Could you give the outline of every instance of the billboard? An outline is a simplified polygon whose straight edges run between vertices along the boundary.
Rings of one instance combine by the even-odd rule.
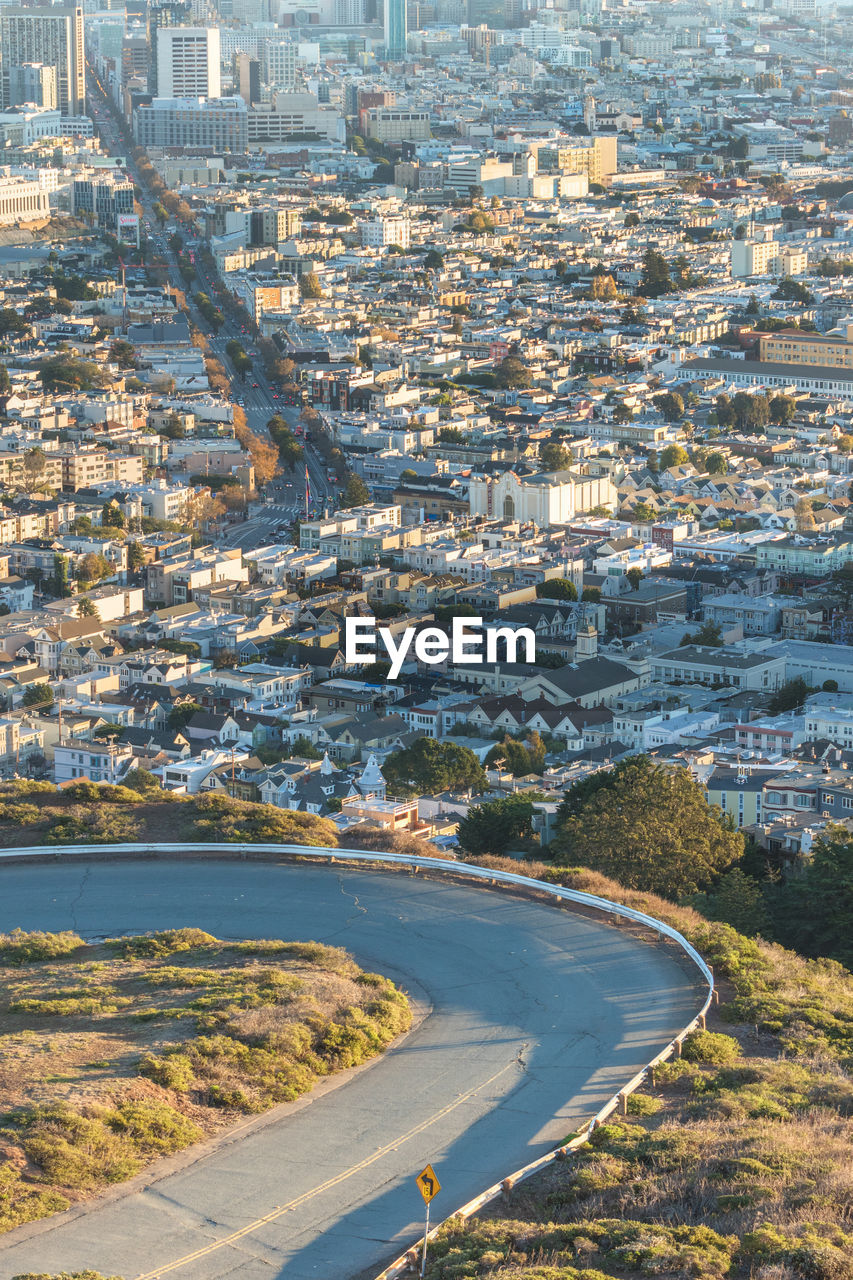
[[[118,213],[117,218],[117,237],[120,242],[129,243],[139,249],[140,239],[140,220],[137,214]]]

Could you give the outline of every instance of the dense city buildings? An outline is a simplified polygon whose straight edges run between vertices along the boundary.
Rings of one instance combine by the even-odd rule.
[[[1,8],[0,314],[0,640],[8,737],[0,768],[60,780],[147,768],[166,790],[212,789],[330,816],[345,831],[402,752],[423,737],[465,746],[485,770],[491,797],[532,792],[542,846],[566,781],[641,751],[680,762],[760,845],[799,857],[825,821],[817,801],[782,817],[761,786],[728,792],[727,772],[749,757],[756,779],[807,769],[816,750],[852,750],[853,565],[853,69],[842,15],[801,6],[589,5],[314,0],[170,2],[137,11],[46,6]],[[472,801],[453,791],[405,801],[406,822],[447,844]],[[488,663],[420,636],[470,617],[514,633]],[[374,662],[355,657],[347,635],[377,625]],[[529,752],[495,768],[495,743],[508,738]],[[110,760],[91,747],[108,724],[121,728]]]

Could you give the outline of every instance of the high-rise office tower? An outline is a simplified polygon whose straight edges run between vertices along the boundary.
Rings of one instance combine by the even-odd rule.
[[[188,0],[163,0],[163,2],[149,5],[147,19],[150,56],[148,67],[148,90],[154,97],[158,96],[159,90],[157,79],[157,43],[158,33],[161,28],[188,25],[191,21],[191,6]]]
[[[221,94],[220,59],[220,39],[218,27],[158,27],[156,38],[157,96],[164,98],[219,98]]]
[[[260,62],[245,52],[237,52],[234,59],[234,71],[235,87],[240,96],[249,106],[258,104],[261,100],[261,89]]]
[[[63,115],[79,115],[85,110],[85,69],[83,35],[83,8],[55,6],[26,8],[11,7],[0,9],[0,57],[2,61],[2,73],[0,77],[0,94],[3,106],[10,105],[10,69],[29,63],[40,63],[55,68],[58,105]]]
[[[56,68],[42,63],[27,63],[20,66],[9,66],[9,94],[8,105],[34,104],[48,110],[55,110],[58,105],[58,93]]]
[[[386,57],[391,61],[401,61],[406,57],[407,39],[407,0],[384,0],[384,30]]]

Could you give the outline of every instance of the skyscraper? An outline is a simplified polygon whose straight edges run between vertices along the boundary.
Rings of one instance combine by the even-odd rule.
[[[10,104],[10,69],[29,63],[41,63],[56,69],[58,107],[63,115],[79,115],[85,111],[85,73],[82,7],[58,7],[0,8],[0,58],[2,62],[0,78],[0,95],[3,107]]]
[[[8,105],[33,104],[49,110],[58,108],[57,76],[56,68],[42,63],[28,63],[21,66],[12,66],[8,67],[9,100]]]
[[[384,31],[386,56],[389,61],[401,61],[406,57],[407,37],[407,5],[406,0],[384,0]]]
[[[221,93],[219,28],[170,26],[158,28],[156,38],[157,96],[164,98],[219,98]]]
[[[191,5],[188,0],[164,0],[164,2],[150,5],[148,11],[148,36],[150,47],[150,57],[148,65],[148,90],[154,97],[158,96],[159,90],[157,79],[157,43],[158,33],[161,28],[185,25],[191,20]]]

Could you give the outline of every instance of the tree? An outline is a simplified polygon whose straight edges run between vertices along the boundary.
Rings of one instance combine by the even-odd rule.
[[[686,450],[681,446],[676,444],[672,444],[665,447],[661,452],[659,456],[659,468],[663,471],[667,470],[671,467],[684,465],[689,462],[689,456]]]
[[[38,365],[38,375],[46,392],[68,393],[70,391],[89,390],[107,385],[108,375],[93,362],[64,355],[43,358]]]
[[[425,256],[423,264],[425,269],[430,270],[441,270],[444,265],[444,259],[441,253],[434,249],[430,249]]]
[[[551,850],[557,863],[592,867],[618,880],[624,887],[658,893],[677,900],[707,887],[744,854],[744,836],[730,826],[718,810],[707,804],[703,790],[686,769],[658,765],[646,756],[636,756],[617,764],[613,770],[602,770],[569,789],[559,814],[558,829]]]
[[[300,277],[299,284],[300,294],[303,300],[316,300],[323,297],[323,290],[318,277],[315,272],[309,272]]]
[[[769,420],[769,407],[767,398],[762,395],[751,395],[746,392],[737,392],[731,402],[734,424],[742,431],[763,431]]]
[[[77,608],[79,617],[91,617],[100,620],[100,615],[96,603],[86,596],[81,596],[78,600]]]
[[[650,248],[644,254],[640,285],[637,291],[641,296],[655,298],[672,291],[674,286],[671,279],[670,270],[665,258],[657,251]]]
[[[501,743],[495,745],[486,756],[486,764],[499,766],[515,776],[540,775],[544,772],[546,751],[545,745],[538,731],[533,731],[523,742],[506,734]]]
[[[735,420],[735,414],[731,399],[728,395],[722,393],[717,396],[715,401],[716,415],[718,425],[722,427],[727,427],[733,425]]]
[[[536,589],[537,598],[555,599],[565,601],[576,601],[578,597],[576,587],[572,581],[563,577],[559,577],[537,584]]]
[[[796,411],[797,403],[794,397],[783,394],[778,394],[769,399],[769,418],[774,424],[785,425],[792,419]]]
[[[119,505],[113,501],[109,501],[102,506],[101,517],[101,525],[110,528],[115,528],[120,529],[125,526],[126,520],[124,513]]]
[[[632,229],[638,227],[640,224],[640,218],[637,212],[632,211],[626,214],[623,225],[627,229]]]
[[[79,581],[91,583],[96,582],[109,575],[111,571],[111,567],[108,561],[98,553],[91,552],[84,555],[79,563],[76,575]]]
[[[532,379],[530,371],[517,357],[507,356],[496,365],[494,371],[495,385],[502,389],[511,389],[526,388],[531,385]]]
[[[796,503],[794,507],[794,513],[796,528],[798,532],[813,532],[816,528],[816,523],[812,506],[810,501],[805,497],[801,497]]]
[[[728,461],[724,454],[718,451],[713,451],[706,456],[704,463],[705,470],[710,475],[725,475],[728,471]]]
[[[6,364],[0,363],[0,395],[6,395],[10,393],[12,389],[11,379]]]
[[[676,422],[683,417],[685,409],[684,401],[681,395],[675,392],[664,392],[654,397],[654,403],[667,422]],[[669,448],[680,448],[672,444]],[[685,452],[685,461],[687,456]]]
[[[116,364],[122,369],[131,369],[136,367],[136,352],[134,346],[128,341],[121,339],[116,339],[111,344],[109,350],[109,358],[112,363]]]
[[[784,682],[768,701],[768,714],[773,715],[778,715],[795,710],[803,704],[810,691],[807,683],[803,677],[799,676]]]
[[[146,555],[141,545],[138,542],[134,541],[128,545],[128,566],[133,571],[139,571],[146,563]]]
[[[540,461],[545,472],[552,472],[569,469],[573,461],[571,451],[557,441],[548,441],[541,446],[539,453]]]
[[[643,524],[650,523],[657,519],[657,514],[654,508],[649,504],[643,501],[639,501],[634,507],[632,515],[635,522]]]
[[[122,785],[144,796],[153,795],[161,791],[161,785],[159,779],[147,769],[139,767],[129,770],[122,779]]]
[[[202,712],[203,708],[196,701],[185,701],[174,706],[168,714],[167,721],[169,728],[175,731],[181,731],[196,714]]]
[[[694,633],[686,632],[680,642],[680,646],[695,645],[707,647],[721,647],[723,642],[719,625],[710,621],[706,621]]]
[[[369,503],[370,499],[370,493],[363,479],[355,473],[350,473],[347,479],[344,494],[343,505],[348,508],[359,506]]]
[[[23,704],[26,706],[48,706],[53,704],[54,698],[54,694],[50,685],[46,683],[30,684],[25,690],[23,696]]]
[[[632,421],[633,416],[631,408],[623,401],[619,401],[614,408],[613,417],[613,422],[617,424],[627,423]]]
[[[777,935],[782,942],[808,955],[833,958],[849,968],[853,966],[853,835],[842,825],[830,824],[815,842],[803,872],[770,897]]]
[[[69,557],[58,553],[54,556],[53,565],[54,570],[50,585],[55,594],[61,598],[65,598],[71,595]]]
[[[459,825],[458,836],[462,849],[474,856],[492,855],[497,856],[505,854],[516,842],[531,840],[533,833],[532,827],[533,801],[522,795],[511,795],[500,799],[483,803],[470,809]]]
[[[627,572],[625,576],[630,584],[633,591],[637,591],[641,582],[645,576],[640,568],[636,567],[631,567]]]
[[[592,282],[591,293],[592,300],[597,301],[613,301],[619,296],[617,287],[612,275],[605,273],[595,275]]]
[[[787,275],[779,284],[773,295],[774,299],[797,302],[807,306],[814,301],[814,296],[806,286]]]
[[[468,748],[455,743],[438,741],[424,736],[416,740],[410,747],[391,753],[382,769],[389,790],[425,794],[436,794],[445,790],[466,791],[483,791],[487,784],[485,774],[475,754]]]
[[[45,475],[47,459],[43,450],[36,446],[26,451],[22,459],[22,477],[24,486],[27,491],[32,491],[42,487]]]
[[[770,921],[761,884],[753,877],[746,874],[738,867],[734,867],[722,876],[712,892],[699,895],[693,904],[708,918],[729,924],[740,933],[750,936],[768,932]]]
[[[599,603],[601,599],[601,589],[597,587],[584,587],[581,596],[581,602]]]

